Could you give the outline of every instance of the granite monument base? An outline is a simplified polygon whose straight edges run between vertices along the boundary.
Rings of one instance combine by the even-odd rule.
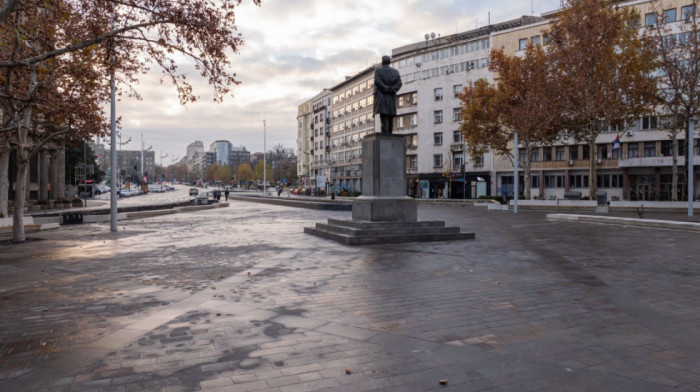
[[[405,137],[400,135],[371,134],[362,140],[362,195],[352,202],[352,221],[329,219],[327,224],[318,223],[312,228],[305,228],[305,233],[332,240],[348,245],[359,245],[410,242],[464,240],[476,238],[474,233],[462,233],[459,227],[446,227],[444,221],[417,221],[417,201],[405,195],[406,184],[405,175]]]

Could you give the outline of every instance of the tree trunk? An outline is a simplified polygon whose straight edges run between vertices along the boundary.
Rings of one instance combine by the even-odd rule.
[[[676,128],[672,133],[672,180],[672,186],[670,194],[671,201],[677,201],[678,199],[677,191],[678,185],[677,175],[678,173],[678,157],[679,153],[678,138],[678,133]]]
[[[9,147],[0,151],[0,218],[5,218],[9,216],[8,211],[9,183],[9,160],[11,151],[10,151]]]
[[[589,151],[589,200],[596,200],[596,180],[597,175],[596,166],[597,152],[595,146],[595,136],[592,139],[588,141]]]
[[[19,148],[17,151],[17,157],[16,161],[17,169],[15,187],[15,195],[13,217],[13,243],[20,243],[25,241],[25,236],[23,216],[25,202],[28,165],[27,154],[26,150]]]

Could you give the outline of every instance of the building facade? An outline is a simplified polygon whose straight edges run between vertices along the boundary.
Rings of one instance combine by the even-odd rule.
[[[374,71],[377,66],[373,65],[330,88],[331,99],[330,142],[330,172],[331,183],[335,191],[362,192],[362,157],[361,140],[367,135],[376,132],[378,126],[374,120],[373,107]]]
[[[204,145],[202,141],[197,140],[196,142],[190,143],[187,147],[186,152],[187,150],[186,160],[189,171],[193,171],[194,167],[194,162],[196,158],[204,153]]]
[[[563,198],[566,192],[580,192],[583,197],[589,197],[589,158],[593,152],[595,156],[597,190],[606,192],[608,200],[629,200],[636,201],[659,200],[671,200],[672,180],[672,144],[668,127],[672,123],[662,108],[658,108],[657,114],[622,119],[619,123],[604,130],[596,139],[595,152],[589,151],[589,145],[579,144],[568,138],[562,138],[550,146],[538,148],[528,159],[522,152],[519,160],[531,159],[532,175],[531,193],[538,198]],[[651,26],[657,23],[657,11],[662,10],[665,23],[669,23],[672,32],[678,32],[686,24],[686,20],[697,11],[691,3],[685,0],[645,1],[617,1],[618,7],[633,7],[639,17],[639,27]],[[503,48],[506,54],[522,55],[528,43],[545,44],[545,35],[550,23],[556,17],[558,10],[541,15],[545,18],[537,23],[519,26],[495,33],[493,37],[494,48]],[[512,195],[514,179],[512,162],[502,157],[497,157],[495,169],[499,195]],[[687,183],[682,171],[688,151],[682,132],[679,136],[678,177],[677,191],[679,195],[687,195]],[[520,171],[520,194],[524,193],[523,171]],[[620,148],[612,150],[612,146],[619,134]],[[696,147],[694,155],[699,155]]]
[[[297,123],[297,174],[299,181],[299,185],[307,187],[310,186],[311,166],[311,142],[310,138],[311,134],[312,108],[312,101],[309,100],[298,106]]]
[[[443,37],[426,34],[425,41],[404,46],[392,50],[392,65],[398,69],[404,84],[398,95],[396,125],[396,133],[405,135],[407,144],[407,195],[424,198],[475,198],[479,196],[492,194],[495,190],[493,178],[493,157],[490,153],[475,157],[469,156],[460,131],[461,121],[459,95],[467,84],[482,78],[491,80],[492,76],[489,70],[492,34],[501,30],[536,22],[540,18],[524,17],[519,19]]]
[[[249,151],[243,146],[238,147],[232,147],[231,149],[230,156],[229,160],[232,167],[236,167],[244,163],[250,162],[251,155]]]
[[[329,193],[330,193],[331,166],[331,121],[330,117],[331,101],[331,93],[329,89],[325,89],[312,99],[312,111],[310,143],[311,149],[310,184],[312,188],[320,188]]]
[[[230,158],[232,149],[232,145],[229,141],[223,140],[218,140],[210,144],[210,152],[215,153],[215,163],[221,166],[230,166],[231,162]]]

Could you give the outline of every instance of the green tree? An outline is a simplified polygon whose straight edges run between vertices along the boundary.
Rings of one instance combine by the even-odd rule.
[[[217,168],[217,169],[214,176],[215,180],[217,180],[221,182],[221,183],[225,185],[229,185],[231,180],[232,175],[230,167],[226,165],[222,165]]]
[[[87,174],[87,180],[92,180],[96,183],[100,183],[104,178],[105,173],[100,169],[98,164],[96,163],[94,151],[87,145],[77,144],[73,143],[66,146],[65,155],[65,178],[71,181],[71,183],[76,183],[76,166],[83,164],[85,157],[85,161],[88,166],[92,165],[94,169],[94,174]]]

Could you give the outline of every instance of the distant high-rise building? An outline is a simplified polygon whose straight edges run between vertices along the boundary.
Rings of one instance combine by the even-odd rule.
[[[187,157],[186,161],[190,171],[193,170],[194,162],[196,158],[204,153],[204,145],[202,141],[197,140],[196,142],[190,143],[187,147]]]
[[[215,153],[216,158],[216,163],[219,165],[226,166],[230,165],[230,157],[232,146],[230,142],[225,140],[217,140],[210,145],[210,152]]]

